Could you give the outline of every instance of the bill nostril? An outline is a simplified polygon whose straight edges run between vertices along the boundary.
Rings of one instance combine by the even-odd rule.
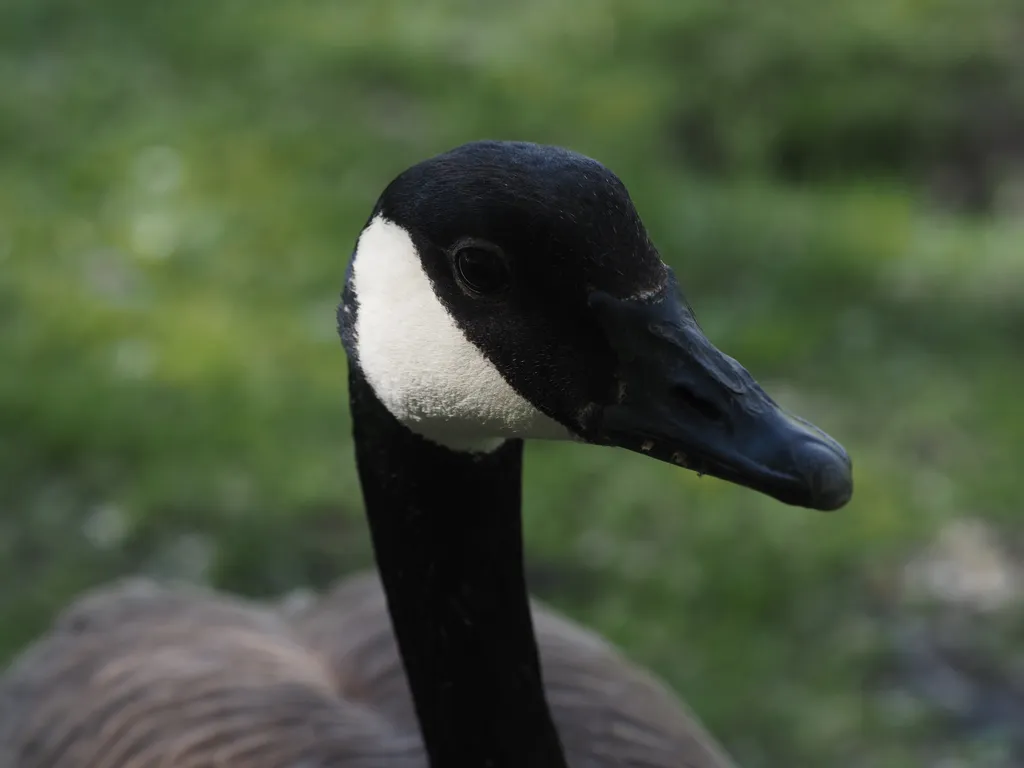
[[[696,393],[687,387],[683,386],[675,386],[673,393],[677,398],[708,421],[717,423],[725,420],[725,414],[720,407],[710,400]]]

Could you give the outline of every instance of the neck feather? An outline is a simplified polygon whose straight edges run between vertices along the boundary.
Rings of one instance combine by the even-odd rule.
[[[522,441],[512,440],[487,455],[451,451],[416,435],[398,423],[377,398],[356,364],[350,365],[350,394],[358,468],[377,561],[394,629],[432,768],[467,766],[565,768],[565,759],[545,698],[524,573],[521,521]]]

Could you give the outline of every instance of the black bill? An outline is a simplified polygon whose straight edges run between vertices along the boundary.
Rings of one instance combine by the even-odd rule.
[[[622,447],[762,492],[787,504],[822,510],[835,510],[847,504],[853,493],[851,460],[841,445],[820,429],[782,410],[739,363],[717,349],[707,340],[673,283],[659,298],[642,302],[616,299],[602,292],[591,293],[590,305],[597,314],[618,357],[619,399],[602,408],[596,441]]]

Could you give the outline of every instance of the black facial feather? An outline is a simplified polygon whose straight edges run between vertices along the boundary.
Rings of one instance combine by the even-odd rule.
[[[592,403],[607,401],[614,391],[614,358],[586,300],[593,289],[621,298],[657,293],[667,282],[667,272],[621,180],[599,162],[564,149],[527,143],[486,141],[468,144],[420,163],[398,176],[382,194],[375,212],[408,230],[436,293],[469,339],[485,353],[517,391],[554,419],[571,422]],[[508,261],[512,279],[509,288],[497,296],[469,295],[453,269],[454,251],[469,238],[498,246]]]

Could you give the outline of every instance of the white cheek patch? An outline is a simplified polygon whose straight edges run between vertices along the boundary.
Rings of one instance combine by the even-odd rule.
[[[362,232],[354,256],[352,284],[358,304],[355,333],[359,363],[363,373],[379,399],[401,423],[424,437],[457,450],[492,451],[508,438],[573,439],[568,429],[545,415],[515,391],[482,352],[468,340],[434,292],[409,233],[401,227],[378,215]]]

